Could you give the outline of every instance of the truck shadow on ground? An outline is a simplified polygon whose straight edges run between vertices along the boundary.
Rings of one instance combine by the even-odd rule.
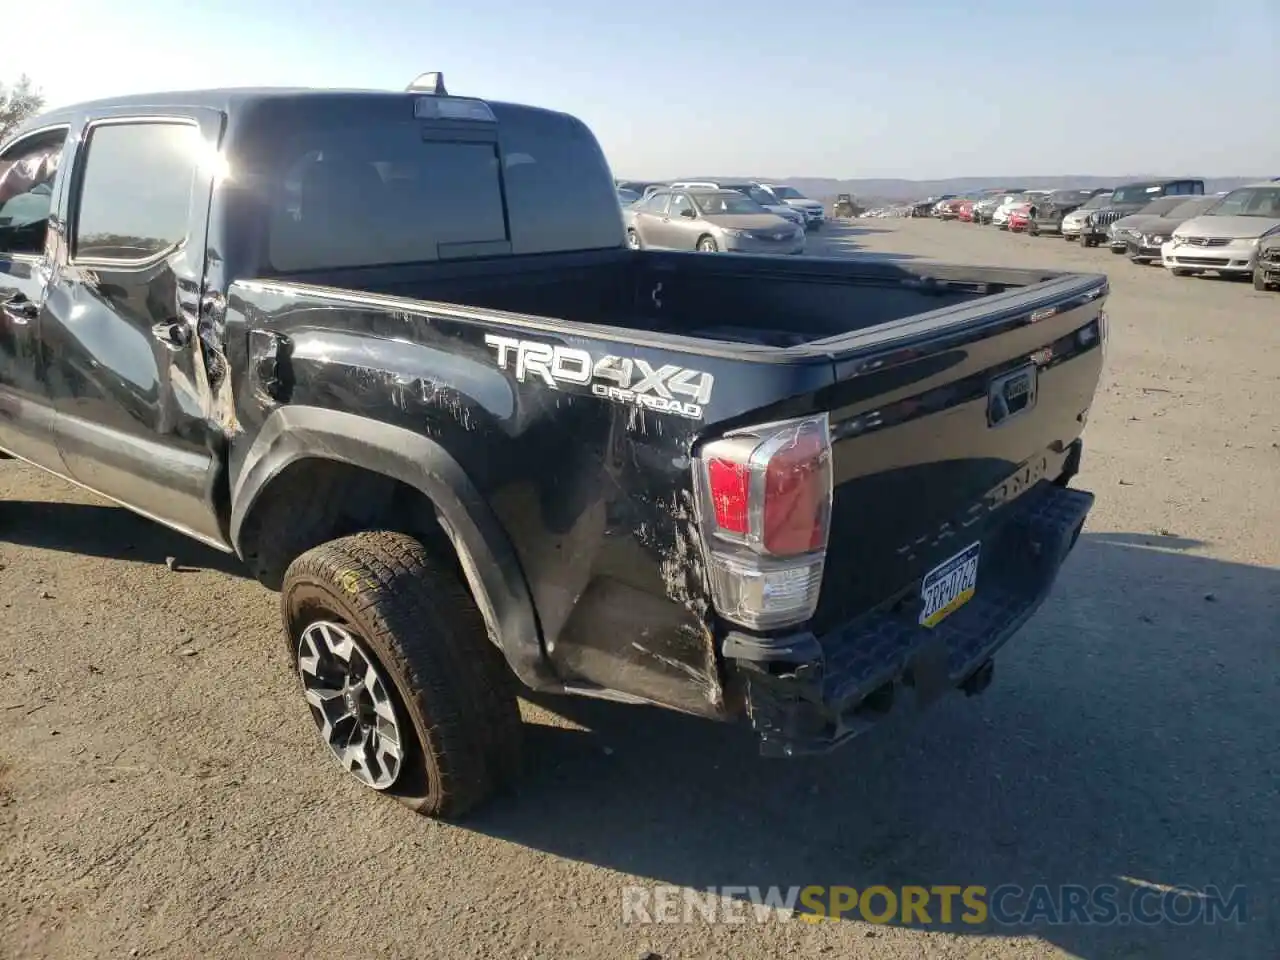
[[[205,569],[247,578],[250,573],[236,557],[222,553],[123,508],[110,505],[69,502],[8,500],[0,503],[0,538],[15,544],[82,555],[164,565],[169,557],[175,558],[177,572]]]
[[[1053,597],[997,659],[994,685],[980,698],[950,697],[926,713],[900,716],[826,758],[762,761],[745,731],[650,709],[552,697],[549,707],[589,731],[531,724],[533,776],[517,798],[496,804],[467,822],[471,829],[636,877],[622,883],[660,883],[686,887],[940,885],[1116,886],[1121,914],[1139,889],[1145,914],[1161,906],[1149,885],[1246,887],[1246,923],[1064,924],[952,923],[949,933],[1039,937],[1083,958],[1273,956],[1277,917],[1264,915],[1280,870],[1275,719],[1280,699],[1274,626],[1280,622],[1280,571],[1218,561],[1186,553],[1197,543],[1146,534],[1086,534],[1065,568]],[[863,938],[867,927],[828,924],[836,937]],[[1006,916],[1026,909],[1026,895],[1005,899]]]
[[[811,233],[806,243],[806,256],[867,259],[883,261],[900,261],[922,259],[914,254],[865,250],[858,241],[859,235],[888,232],[883,230],[855,227],[837,223],[826,225],[821,232]]]
[[[819,233],[812,234],[812,236],[853,236],[869,234],[881,234],[894,232],[886,228],[870,225],[872,221],[863,220],[837,221],[828,220]]]

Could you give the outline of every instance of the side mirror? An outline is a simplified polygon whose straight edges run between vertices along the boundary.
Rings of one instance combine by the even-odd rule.
[[[697,214],[693,209],[687,208],[681,209],[681,216],[688,219],[696,219]]]

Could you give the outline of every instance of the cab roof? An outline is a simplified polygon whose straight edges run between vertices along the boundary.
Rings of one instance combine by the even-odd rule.
[[[14,134],[60,123],[68,123],[87,113],[126,108],[203,108],[221,111],[231,114],[266,103],[281,103],[290,101],[316,103],[327,99],[345,106],[364,99],[372,105],[382,106],[436,95],[422,91],[402,91],[292,87],[236,87],[195,90],[144,93],[79,102],[50,110],[28,119]],[[485,100],[488,105],[508,111],[516,110],[555,116],[569,116],[560,112],[532,106]],[[479,99],[450,93],[440,99]]]

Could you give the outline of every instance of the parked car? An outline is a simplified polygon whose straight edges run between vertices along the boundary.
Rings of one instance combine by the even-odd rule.
[[[1273,236],[1263,240],[1260,245],[1252,279],[1254,288],[1260,291],[1271,289],[1280,289],[1280,236]],[[1280,182],[1278,177],[1274,182]]]
[[[959,206],[966,201],[964,197],[953,197],[944,200],[939,203],[935,209],[935,215],[938,219],[947,220],[953,220],[957,219]]]
[[[993,213],[991,223],[1000,229],[1007,229],[1010,215],[1015,208],[1025,204],[1029,205],[1039,198],[1047,195],[1052,191],[1040,189],[1030,189],[1006,197]]]
[[[956,209],[956,217],[959,221],[972,223],[974,218],[974,208],[977,201],[970,199],[961,200]]]
[[[1103,275],[834,258],[714,257],[628,251],[611,175],[590,129],[564,113],[448,95],[438,79],[433,93],[227,90],[141,95],[61,108],[28,122],[0,152],[0,167],[34,157],[62,157],[42,219],[0,233],[0,449],[230,554],[280,597],[285,653],[297,675],[298,701],[344,774],[426,816],[461,817],[520,775],[522,748],[519,690],[643,703],[754,727],[764,752],[784,757],[832,748],[865,728],[908,682],[920,705],[955,687],[978,694],[992,681],[994,655],[1046,598],[1091,509],[1093,495],[1072,487],[1105,352],[1107,283]],[[121,652],[134,674],[170,670],[140,646]],[[233,682],[215,695],[245,696]]]
[[[1010,209],[1006,228],[1011,232],[1019,233],[1027,231],[1031,222],[1033,203],[1025,202]]]
[[[1114,221],[1107,227],[1107,242],[1112,254],[1122,254],[1126,252],[1130,238],[1139,236],[1148,223],[1161,220],[1169,213],[1187,200],[1186,196],[1173,195],[1156,198],[1136,211]]]
[[[1060,233],[1064,240],[1073,241],[1078,239],[1086,219],[1091,212],[1105,208],[1109,203],[1113,194],[1112,190],[1104,190],[1093,197],[1080,207],[1064,215],[1060,228]]]
[[[1261,242],[1280,234],[1280,185],[1273,181],[1263,181],[1244,186],[1230,192],[1208,211],[1181,224],[1162,248],[1162,262],[1176,277],[1211,271],[1224,275],[1253,276]]]
[[[942,218],[942,212],[944,208],[948,206],[955,197],[953,194],[944,194],[934,199],[930,212],[930,216],[937,218]]]
[[[1029,229],[1031,235],[1060,235],[1062,231],[1062,220],[1070,213],[1080,208],[1096,196],[1111,192],[1104,188],[1085,188],[1056,190],[1037,200]]]
[[[638,197],[642,197],[651,191],[667,186],[666,182],[646,181],[635,181],[626,180],[619,181],[615,184],[618,189],[624,189],[636,193]]]
[[[1096,246],[1109,239],[1108,228],[1116,221],[1127,215],[1137,212],[1153,200],[1166,196],[1182,196],[1205,195],[1204,181],[1199,179],[1166,179],[1130,183],[1116,188],[1106,206],[1091,212],[1085,219],[1081,227],[1080,240],[1083,246],[1089,247]]]
[[[824,206],[821,202],[809,198],[794,188],[785,184],[762,183],[757,184],[781,202],[800,211],[806,218],[805,229],[820,230],[826,219],[826,211]]]
[[[781,254],[799,254],[805,250],[805,233],[802,227],[773,213],[742,193],[731,190],[669,188],[661,190],[623,211],[628,245],[635,249],[661,249],[705,252],[747,252]]]
[[[974,204],[973,222],[982,225],[990,224],[997,209],[1004,203],[1012,199],[1023,191],[1019,188],[1013,188],[1004,191],[989,193]]]
[[[1127,230],[1126,251],[1131,261],[1138,263],[1162,263],[1161,247],[1169,240],[1176,228],[1186,221],[1206,213],[1222,200],[1222,196],[1208,196],[1185,198],[1165,214],[1154,219],[1146,219],[1139,225]],[[1132,218],[1122,218],[1118,225]]]
[[[806,217],[804,213],[784,203],[757,184],[747,181],[702,181],[683,180],[674,182],[669,186],[673,189],[697,189],[730,190],[744,194],[771,213],[790,221],[803,229],[806,224]]]

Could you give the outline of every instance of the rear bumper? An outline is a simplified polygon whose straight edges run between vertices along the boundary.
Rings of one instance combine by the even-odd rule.
[[[749,717],[761,740],[762,755],[787,756],[825,752],[854,737],[888,715],[907,688],[918,707],[959,686],[976,693],[990,681],[991,659],[1047,598],[1063,562],[1075,544],[1094,500],[1093,494],[1042,481],[1009,506],[1011,513],[982,539],[982,562],[975,597],[932,629],[918,625],[919,583],[913,584],[897,602],[863,615],[822,637],[802,633],[772,644],[766,656],[750,639],[730,634],[724,650],[743,678]]]

